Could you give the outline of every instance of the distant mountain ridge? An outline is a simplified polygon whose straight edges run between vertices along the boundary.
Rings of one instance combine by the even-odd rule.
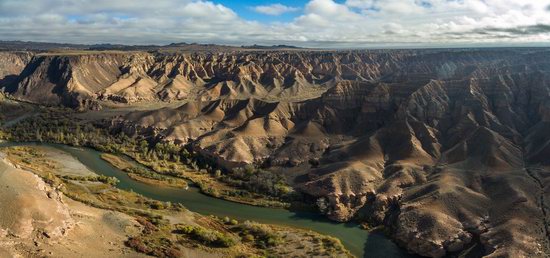
[[[192,51],[202,50],[204,51],[209,50],[216,51],[239,50],[248,49],[246,50],[259,49],[301,49],[298,47],[287,45],[282,45],[264,46],[260,45],[242,46],[241,47],[213,44],[209,44],[187,43],[183,42],[179,43],[172,43],[164,45],[131,45],[106,43],[98,44],[80,44],[62,43],[44,42],[22,41],[0,41],[0,51],[44,51],[67,50],[94,50],[103,51],[108,50],[131,51],[153,51],[174,50],[178,49]]]

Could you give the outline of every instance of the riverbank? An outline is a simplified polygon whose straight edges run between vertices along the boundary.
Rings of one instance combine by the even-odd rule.
[[[97,257],[147,257],[125,246],[126,235],[139,234],[140,227],[133,218],[122,213],[94,208],[64,197],[63,193],[49,184],[32,172],[23,169],[19,169],[20,165],[14,164],[7,159],[6,155],[0,152],[0,199],[5,200],[0,203],[0,230],[6,234],[0,235],[0,257],[74,257],[83,255]]]
[[[130,165],[135,169],[140,170],[139,166],[142,166],[157,174],[161,178],[161,181],[166,181],[170,178],[176,178],[188,180],[200,189],[201,193],[212,197],[243,204],[262,207],[277,208],[289,208],[291,204],[280,200],[279,198],[275,198],[243,190],[219,180],[222,175],[216,175],[216,172],[210,173],[205,169],[194,169],[174,161],[166,160],[162,161],[160,165],[153,161],[149,161],[142,158],[134,152],[121,153],[133,160],[125,165]],[[137,163],[137,166],[131,162]]]
[[[410,257],[407,253],[395,245],[392,241],[381,234],[371,234],[352,223],[337,223],[330,221],[319,214],[304,212],[292,212],[282,209],[264,208],[234,203],[214,198],[201,194],[199,190],[191,186],[189,190],[170,188],[160,188],[134,181],[125,173],[115,168],[100,158],[101,153],[91,149],[70,147],[65,145],[46,144],[40,146],[49,146],[63,151],[74,157],[92,171],[99,174],[110,177],[116,177],[119,181],[117,188],[123,191],[139,194],[158,201],[169,202],[173,204],[182,203],[188,209],[201,214],[232,218],[243,222],[247,220],[268,224],[273,224],[300,229],[307,229],[337,238],[344,244],[345,248],[349,250],[357,257],[362,257],[366,254],[370,257],[386,257],[393,258]],[[12,143],[4,143],[3,146],[12,145],[22,145]],[[25,145],[38,145],[30,143]],[[116,199],[118,194],[113,194]]]
[[[8,159],[18,166],[23,167],[32,165],[33,172],[39,174],[46,181],[53,185],[64,185],[58,188],[69,197],[86,203],[95,207],[124,213],[135,218],[144,229],[140,234],[127,240],[126,244],[138,251],[154,255],[161,254],[170,257],[179,257],[179,255],[169,256],[175,254],[181,254],[198,248],[203,254],[197,256],[206,257],[210,256],[259,255],[271,254],[280,256],[287,255],[298,256],[345,257],[350,256],[339,240],[321,235],[312,231],[282,226],[257,224],[243,220],[227,219],[222,219],[218,217],[200,216],[180,206],[178,202],[164,202],[152,200],[138,193],[140,187],[126,191],[101,182],[80,181],[76,179],[66,180],[56,172],[61,164],[57,164],[54,160],[45,159],[48,155],[43,151],[48,145],[37,148],[35,144],[27,144],[26,147],[12,147],[3,149],[7,154]],[[86,150],[57,145],[54,147],[67,152],[81,161],[86,159],[86,155],[75,155],[76,153],[87,154]],[[117,174],[123,189],[126,182],[133,182],[141,186],[145,186],[126,177],[123,171],[118,170]],[[108,169],[110,165],[102,160],[99,153],[94,153],[94,162]],[[83,163],[90,170],[102,176],[110,177],[110,175],[100,173],[108,170],[99,170],[87,163]],[[181,226],[194,229],[188,233],[177,231]],[[169,244],[159,240],[170,239]],[[110,172],[117,171],[113,166]],[[154,191],[155,187],[146,184]],[[3,143],[5,148],[10,143]],[[170,190],[185,191],[171,188]],[[178,250],[171,249],[174,245]]]
[[[147,168],[158,175],[145,172],[148,176],[144,178],[143,173],[133,175],[134,178],[147,182],[146,178],[167,181],[162,178],[178,178],[191,181],[200,188],[203,193],[214,197],[245,204],[267,207],[276,207],[281,208],[287,207],[291,205],[283,199],[287,193],[292,193],[291,188],[284,184],[279,178],[277,182],[270,182],[276,177],[266,177],[265,180],[247,181],[241,177],[237,178],[227,171],[223,172],[213,163],[194,153],[188,151],[185,147],[163,142],[149,142],[141,138],[129,137],[124,134],[112,135],[104,129],[89,122],[75,118],[71,110],[48,108],[35,115],[35,119],[19,121],[8,128],[0,131],[0,138],[18,142],[44,142],[57,143],[69,145],[90,147],[106,153],[125,156]],[[272,189],[276,183],[278,196],[271,193],[266,193],[259,191],[253,191],[249,189]],[[151,181],[147,183],[162,183]],[[255,176],[253,173],[246,176]]]
[[[9,133],[5,137],[9,139],[24,141],[34,141],[38,140],[63,143],[64,145],[50,144],[71,154],[92,170],[109,177],[115,177],[121,182],[116,186],[124,191],[137,192],[149,198],[159,201],[184,204],[187,209],[203,214],[212,214],[217,216],[234,218],[240,221],[253,220],[261,223],[282,225],[294,228],[308,229],[340,239],[346,248],[360,258],[367,252],[369,256],[400,257],[409,257],[406,253],[385,236],[381,234],[370,234],[353,223],[336,223],[328,220],[322,215],[317,213],[265,208],[242,204],[234,199],[230,203],[222,199],[227,192],[223,191],[221,196],[209,194],[218,198],[211,198],[201,193],[208,193],[207,187],[215,182],[224,183],[216,177],[217,171],[205,162],[197,159],[183,149],[178,149],[176,153],[171,150],[172,146],[164,144],[151,146],[146,142],[120,134],[115,136],[110,135],[102,129],[94,126],[90,123],[74,120],[69,111],[65,112],[54,112],[45,116],[38,116],[32,121],[23,121],[9,128]],[[136,157],[136,161],[152,168],[156,165],[157,173],[172,176],[173,169],[169,166],[176,162],[179,156],[182,160],[179,165],[181,170],[175,176],[188,176],[198,175],[194,178],[190,178],[198,188],[191,186],[189,190],[153,187],[148,184],[142,184],[131,179],[128,174],[115,168],[103,160],[97,150],[110,153],[124,153],[129,151]],[[156,157],[161,160],[159,164],[144,160]],[[89,146],[96,150],[69,147],[66,145],[77,146]],[[242,191],[243,187],[231,187],[232,190]],[[199,184],[207,180],[213,180],[210,184]],[[190,164],[192,171],[186,171],[189,167],[183,163]],[[253,200],[254,195],[249,195],[244,197]]]

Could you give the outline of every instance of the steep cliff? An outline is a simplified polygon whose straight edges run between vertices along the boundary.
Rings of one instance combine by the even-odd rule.
[[[0,88],[6,88],[11,85],[14,85],[14,83],[21,72],[32,58],[32,54],[27,52],[0,52]]]

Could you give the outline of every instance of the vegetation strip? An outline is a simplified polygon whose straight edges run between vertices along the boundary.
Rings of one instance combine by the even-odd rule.
[[[125,242],[128,246],[139,252],[160,257],[182,257],[182,249],[187,248],[197,248],[210,252],[222,252],[229,256],[253,257],[254,256],[279,257],[298,252],[309,256],[314,255],[322,257],[351,256],[343,247],[339,240],[321,235],[310,231],[270,225],[265,225],[249,221],[239,222],[233,219],[191,215],[182,205],[152,200],[135,193],[121,190],[114,187],[116,179],[98,176],[61,176],[57,174],[62,165],[46,157],[42,151],[32,147],[11,147],[2,149],[10,161],[24,169],[28,169],[41,177],[49,184],[71,198],[98,208],[112,210],[124,213],[136,218],[142,228],[141,235],[132,236]],[[192,223],[172,223],[169,218],[176,217],[186,218]],[[297,240],[303,248],[289,248],[290,241]]]
[[[123,133],[119,133],[114,136],[104,128],[102,124],[92,124],[76,118],[71,114],[75,111],[65,109],[49,108],[44,110],[32,119],[26,119],[0,132],[0,139],[24,142],[33,141],[90,147],[109,154],[127,156],[153,171],[148,171],[138,168],[126,168],[133,178],[146,183],[184,187],[184,183],[175,179],[186,179],[191,181],[199,187],[203,193],[219,198],[245,204],[267,207],[289,207],[291,202],[302,202],[303,196],[290,188],[285,182],[283,177],[270,172],[250,166],[228,170],[220,168],[213,162],[203,157],[183,146],[178,146],[168,142],[164,142],[153,139],[146,139],[140,136],[131,137]],[[113,166],[127,164],[117,164],[110,155]]]

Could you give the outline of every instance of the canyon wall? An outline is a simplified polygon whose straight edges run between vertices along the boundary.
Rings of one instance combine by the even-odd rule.
[[[247,164],[269,167],[286,168],[301,166],[307,174],[293,183],[296,188],[316,198],[329,218],[340,221],[357,218],[375,225],[384,224],[390,229],[396,241],[411,251],[425,256],[440,257],[479,243],[490,257],[542,256],[549,253],[547,204],[550,179],[548,172],[550,149],[550,52],[546,49],[457,49],[453,50],[328,51],[284,51],[178,54],[166,54],[139,52],[97,53],[74,55],[35,55],[17,65],[7,65],[18,59],[9,54],[0,55],[4,77],[9,73],[12,78],[1,85],[13,98],[48,105],[64,105],[79,109],[100,109],[111,104],[133,104],[176,103],[112,118],[112,127],[130,133],[154,133],[157,137],[180,144],[187,144],[229,169]]]

